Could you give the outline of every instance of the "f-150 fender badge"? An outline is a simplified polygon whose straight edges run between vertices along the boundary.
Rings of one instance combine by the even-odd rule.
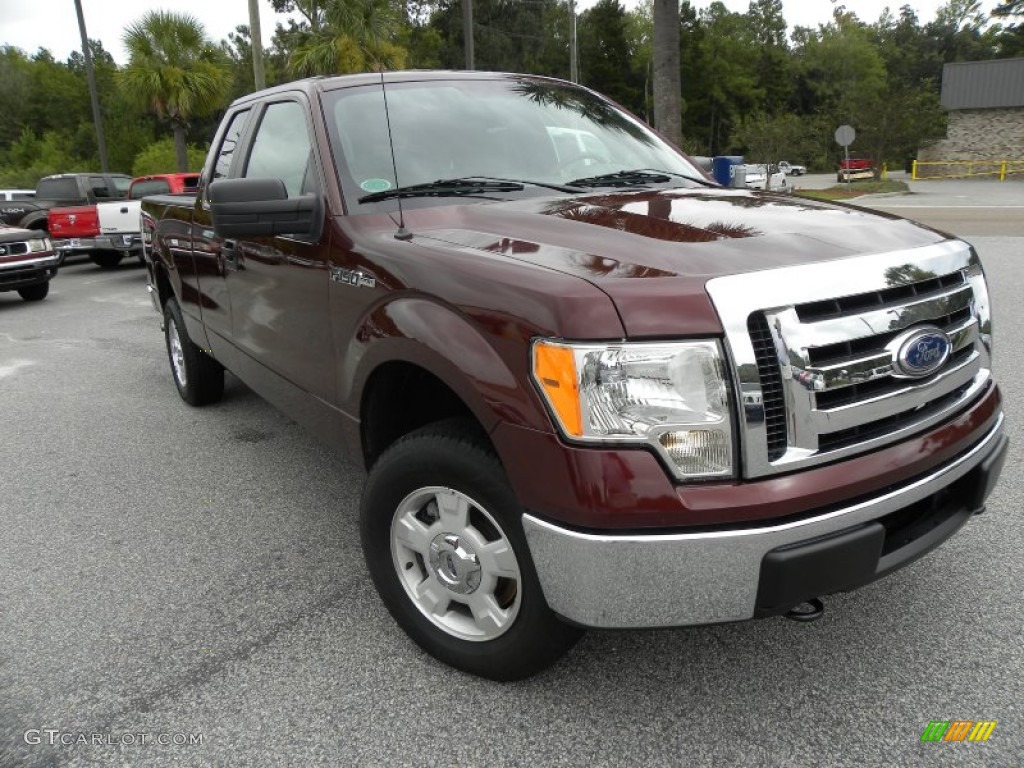
[[[331,280],[355,287],[367,287],[371,288],[375,287],[375,279],[372,275],[367,275],[358,270],[350,270],[332,266],[330,268],[330,278]]]

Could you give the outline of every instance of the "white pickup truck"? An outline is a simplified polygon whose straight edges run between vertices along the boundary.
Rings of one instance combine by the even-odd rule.
[[[97,247],[103,249],[107,258],[114,260],[113,267],[125,256],[134,255],[142,262],[142,244],[140,219],[142,198],[151,195],[162,194],[195,193],[199,179],[199,173],[177,173],[139,177],[132,180],[127,199],[96,204],[99,229],[99,235],[96,239]]]
[[[792,164],[787,161],[783,160],[778,162],[778,170],[784,173],[788,176],[797,176],[806,174],[807,170],[805,166],[796,164]]]

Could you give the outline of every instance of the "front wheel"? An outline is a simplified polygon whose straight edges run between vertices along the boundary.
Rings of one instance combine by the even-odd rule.
[[[172,298],[167,301],[164,311],[165,323],[165,340],[172,374],[180,396],[191,405],[200,406],[219,401],[222,397],[224,386],[224,369],[215,359],[191,342],[177,301]]]
[[[22,299],[29,302],[40,301],[44,299],[48,295],[49,287],[49,281],[29,286],[18,289],[18,293]]]
[[[403,630],[428,653],[453,667],[497,681],[527,678],[556,662],[578,639],[582,632],[559,621],[545,602],[522,530],[521,510],[495,454],[471,430],[456,422],[425,427],[400,440],[380,457],[367,479],[361,509],[361,537],[367,568],[386,607]]]

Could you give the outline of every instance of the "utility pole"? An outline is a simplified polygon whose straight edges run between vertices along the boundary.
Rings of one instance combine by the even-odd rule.
[[[97,141],[102,173],[109,173],[109,165],[96,82],[92,58],[85,23],[81,0],[74,0],[76,9],[81,39],[82,49],[91,101],[93,117],[97,137]]]
[[[571,17],[570,22],[570,81],[574,83],[579,83],[578,62],[577,29],[577,18],[575,8],[575,0],[569,0],[569,8]]]
[[[475,69],[474,50],[473,20],[472,7],[472,0],[462,0],[463,10],[464,42],[465,49],[466,69],[471,70]]]
[[[263,56],[262,41],[258,0],[248,0],[250,23],[250,34],[252,53],[254,80],[256,90],[261,90],[266,87]]]

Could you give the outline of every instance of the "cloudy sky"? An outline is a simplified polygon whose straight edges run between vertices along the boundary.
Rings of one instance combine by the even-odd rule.
[[[248,0],[82,0],[89,37],[100,40],[119,63],[126,63],[121,38],[124,27],[139,18],[148,10],[160,8],[193,14],[203,22],[209,35],[216,40],[224,39],[239,24],[248,23]],[[73,0],[0,0],[0,45],[12,45],[32,54],[40,47],[48,48],[58,60],[63,60],[81,45]],[[933,19],[937,8],[944,4],[941,0],[845,0],[845,6],[866,21],[875,21],[886,6],[898,9],[905,2],[915,8],[922,23]],[[784,0],[785,17],[791,29],[795,26],[815,26],[828,20],[833,6],[831,0]],[[278,18],[271,9],[269,0],[260,0],[262,35],[268,44]],[[725,5],[734,11],[744,11],[750,0],[725,0]],[[997,0],[986,0],[982,6],[987,13],[997,4]],[[589,7],[597,0],[577,0],[579,9]],[[697,0],[696,7],[706,7],[711,0]],[[636,0],[623,0],[629,8]]]

